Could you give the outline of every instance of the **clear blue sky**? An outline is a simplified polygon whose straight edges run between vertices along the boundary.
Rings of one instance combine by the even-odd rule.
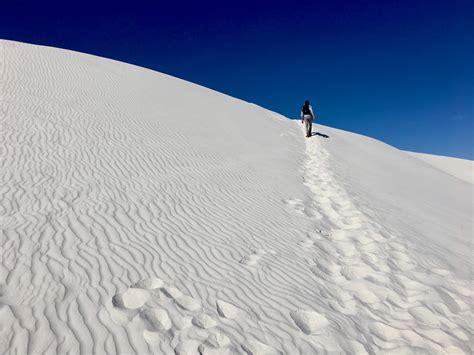
[[[0,38],[71,49],[132,63],[182,78],[263,106],[292,118],[298,117],[301,104],[306,98],[312,102],[320,123],[374,137],[402,149],[473,159],[474,73],[474,1],[363,0],[345,1],[248,0],[234,1],[131,1],[61,2],[16,0],[2,3],[0,14]]]

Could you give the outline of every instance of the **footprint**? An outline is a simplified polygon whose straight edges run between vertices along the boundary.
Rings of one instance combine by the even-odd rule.
[[[390,257],[388,261],[389,265],[398,270],[402,271],[406,271],[414,269],[417,265],[417,263],[416,262],[411,260],[404,252],[396,251],[392,251],[390,252],[389,253]]]
[[[182,308],[189,311],[197,311],[201,306],[202,305],[198,301],[191,297],[186,295],[183,295],[175,299],[175,303]]]
[[[136,309],[142,307],[149,299],[150,295],[148,291],[141,289],[137,289],[131,288],[122,294],[118,294],[113,297],[112,302],[115,307],[118,307],[130,309]]]
[[[316,228],[315,231],[317,233],[325,237],[330,237],[331,235],[330,233],[321,229]]]
[[[365,248],[369,249],[366,251],[369,252],[375,247],[371,245],[374,243],[374,240],[371,238],[363,234],[361,234],[357,237],[356,242],[357,246],[358,244],[358,248],[364,250],[364,248]]]
[[[201,344],[199,341],[191,339],[192,340],[187,340],[181,342],[175,346],[174,351],[175,355],[197,355],[199,354],[198,349]]]
[[[315,241],[311,239],[307,239],[303,241],[300,241],[298,244],[303,247],[305,248],[309,248],[314,246],[315,242]]]
[[[353,289],[355,296],[361,303],[370,305],[373,304],[378,303],[381,301],[377,295],[376,295],[368,289],[367,290],[366,285],[362,284],[360,285],[356,285],[358,286]]]
[[[399,252],[404,252],[406,249],[406,247],[402,244],[398,242],[393,241],[389,243],[389,246],[393,249]]]
[[[365,253],[361,255],[360,259],[366,264],[372,268],[373,270],[381,272],[391,272],[391,271],[390,267],[386,265],[385,261],[379,258],[379,256],[375,254]]]
[[[209,316],[205,314],[201,314],[194,316],[192,320],[192,323],[196,326],[203,329],[207,329],[216,326],[217,324],[215,320]]]
[[[166,296],[175,300],[181,297],[183,294],[181,291],[174,287],[166,286],[161,289]]]
[[[329,298],[337,301],[341,304],[343,305],[354,302],[354,297],[347,291],[341,287],[335,286],[328,286],[327,290]]]
[[[256,250],[255,250],[249,255],[245,256],[239,261],[240,263],[245,265],[252,266],[256,265],[266,253],[264,250],[260,249]]]
[[[318,269],[330,275],[340,275],[341,267],[340,265],[328,259],[322,258],[315,260]]]
[[[214,333],[210,335],[209,335],[207,339],[205,341],[203,345],[206,345],[214,348],[218,348],[225,347],[229,345],[230,345],[230,339],[226,336],[220,333]]]
[[[291,317],[295,323],[304,333],[308,334],[313,334],[318,333],[329,325],[329,321],[322,315],[316,312],[312,311],[297,310],[289,313]]]
[[[245,265],[252,266],[256,265],[260,259],[260,258],[258,255],[252,254],[251,255],[243,257],[240,261],[240,263]]]
[[[328,306],[329,304],[330,308],[339,313],[346,315],[355,315],[356,313],[356,305],[353,301],[349,303],[344,304],[339,302],[335,300],[331,300],[329,301],[328,302]]]
[[[234,319],[238,317],[241,311],[241,310],[232,304],[219,300],[218,299],[216,303],[217,307],[217,311],[220,316],[226,318],[230,319]]]
[[[314,215],[315,214],[308,210],[303,201],[299,199],[290,199],[286,201],[287,206],[288,206],[293,210],[300,214],[304,215],[307,217],[313,217]]]
[[[330,239],[338,241],[348,241],[353,238],[350,238],[350,234],[347,230],[343,230],[339,229],[340,230],[336,230],[332,231],[330,235],[327,236],[331,238]]]
[[[344,257],[351,257],[357,254],[358,253],[353,243],[352,242],[338,241],[334,241],[333,243],[338,253],[342,255]]]
[[[182,316],[178,314],[174,313],[170,313],[169,316],[174,327],[179,331],[184,330],[192,326],[192,317]]]
[[[140,318],[143,319],[146,326],[148,330],[153,331],[166,331],[171,328],[171,321],[166,311],[162,309],[150,308],[144,308],[140,313]]]
[[[304,204],[302,200],[298,199],[288,199],[286,202],[287,205],[296,210],[301,212],[304,211]]]
[[[375,242],[371,242],[369,243],[362,243],[356,246],[357,250],[362,253],[375,253],[379,252],[379,244]]]
[[[230,354],[230,348],[226,348],[231,344],[230,339],[226,336],[220,333],[213,333],[207,337],[203,343],[198,346],[199,355],[221,355]]]
[[[155,346],[161,343],[162,341],[162,336],[164,336],[157,332],[151,331],[145,329],[143,332],[143,336],[145,341],[150,345]]]
[[[399,338],[399,332],[398,330],[380,322],[374,322],[369,325],[369,329],[371,332],[373,334],[382,340],[386,342],[391,342]]]
[[[279,355],[283,354],[281,351],[274,348],[268,345],[264,344],[260,342],[255,339],[250,339],[245,342],[245,343],[241,345],[242,349],[249,355]]]
[[[408,302],[412,302],[424,299],[424,295],[429,290],[427,286],[417,281],[411,279],[401,274],[397,274],[392,277],[394,284],[394,289],[403,296],[404,299]]]
[[[230,349],[226,348],[213,348],[206,346],[203,344],[201,344],[198,348],[199,353],[197,354],[202,355],[229,355],[231,354]]]
[[[348,280],[353,280],[362,279],[364,278],[371,273],[371,269],[365,266],[343,266],[341,270],[341,274]]]
[[[339,344],[342,348],[348,354],[367,355],[369,354],[365,348],[363,344],[355,340],[343,339],[341,339],[339,343]]]

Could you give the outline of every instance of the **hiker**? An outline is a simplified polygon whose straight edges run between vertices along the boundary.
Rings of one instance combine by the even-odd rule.
[[[308,100],[307,99],[301,109],[301,121],[302,125],[304,121],[305,124],[306,132],[306,137],[311,137],[312,125],[312,123],[315,117],[311,106]]]

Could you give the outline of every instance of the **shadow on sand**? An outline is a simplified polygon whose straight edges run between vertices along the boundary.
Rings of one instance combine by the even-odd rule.
[[[325,138],[329,138],[329,136],[325,134],[318,132],[312,132],[312,135],[310,136],[319,136]]]

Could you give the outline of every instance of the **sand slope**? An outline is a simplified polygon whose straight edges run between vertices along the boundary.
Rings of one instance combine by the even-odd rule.
[[[330,137],[315,136],[305,141],[298,123],[256,106],[162,74],[126,64],[69,51],[0,40],[0,353],[42,353],[285,354],[337,352],[359,353],[419,351],[444,353],[471,351],[472,289],[470,252],[472,224],[471,186],[440,172],[398,150],[368,138],[324,127],[317,129]],[[442,185],[447,190],[440,195],[433,193]]]
[[[469,160],[450,157],[440,156],[428,154],[411,152],[406,152],[409,154],[439,169],[449,174],[469,183],[474,184],[474,162]]]

